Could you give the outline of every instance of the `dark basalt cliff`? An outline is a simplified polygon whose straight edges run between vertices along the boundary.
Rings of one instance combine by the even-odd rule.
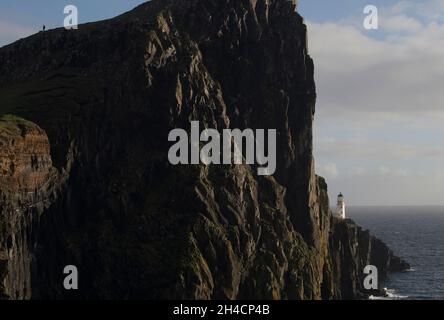
[[[115,19],[84,25],[73,31],[61,29],[40,33],[0,49],[0,114],[15,114],[1,117],[0,125],[0,296],[14,299],[76,298],[223,299],[348,299],[364,297],[362,269],[369,263],[378,266],[382,278],[387,272],[406,269],[409,265],[394,256],[384,244],[350,221],[339,221],[330,213],[325,180],[315,175],[312,151],[312,125],[316,99],[313,62],[307,53],[306,27],[289,0],[153,0]],[[221,129],[228,128],[277,129],[277,171],[273,177],[258,176],[252,166],[169,165],[167,156],[170,145],[167,140],[169,131],[175,128],[189,129],[191,120],[199,121],[202,127]],[[64,265],[76,265],[79,270],[79,291],[63,290]]]

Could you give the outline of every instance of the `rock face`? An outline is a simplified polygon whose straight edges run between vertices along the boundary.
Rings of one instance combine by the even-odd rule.
[[[22,299],[31,297],[31,270],[33,246],[35,244],[32,230],[44,209],[54,200],[53,189],[57,184],[57,172],[52,166],[49,143],[48,138],[43,130],[36,125],[24,120],[14,117],[0,117],[0,211],[1,215],[0,222],[0,280],[0,296],[8,296],[12,298]]]
[[[389,276],[389,272],[402,272],[410,269],[410,265],[398,257],[380,240],[371,235],[368,230],[363,230],[351,220],[335,220],[332,225],[332,234],[330,238],[330,254],[329,267],[333,268],[327,273],[324,290],[328,292],[328,296],[340,297],[342,299],[364,298],[367,294],[382,295],[386,293],[382,290],[365,290],[363,283],[363,274],[362,272],[367,265],[372,265],[377,267],[379,275],[379,281],[384,280]]]
[[[325,180],[315,175],[312,151],[312,125],[316,99],[313,62],[307,52],[306,26],[290,0],[154,0],[114,19],[80,26],[78,31],[55,30],[38,34],[0,49],[0,113],[17,115],[22,118],[4,117],[0,130],[0,293],[7,298],[105,298],[194,299],[350,299],[362,297],[363,266],[377,264],[382,277],[392,270],[404,269],[409,266],[394,256],[386,246],[350,221],[338,221],[330,212]],[[206,128],[277,129],[277,173],[272,177],[257,176],[254,166],[185,165],[173,166],[168,163],[168,132],[175,128],[189,129],[193,119]],[[65,291],[63,287],[64,265],[77,265],[80,275],[79,291]]]

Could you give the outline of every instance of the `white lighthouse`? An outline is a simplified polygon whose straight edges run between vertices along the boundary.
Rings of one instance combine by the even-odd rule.
[[[341,192],[338,196],[337,201],[337,216],[342,219],[344,219],[346,218],[345,209],[345,204],[344,197],[342,193]]]

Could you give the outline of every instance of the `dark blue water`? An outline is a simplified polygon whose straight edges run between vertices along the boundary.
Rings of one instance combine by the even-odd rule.
[[[404,273],[392,274],[387,282],[382,285],[389,289],[389,295],[394,298],[409,299],[444,299],[444,207],[349,207],[347,213],[349,217],[385,242],[395,253],[411,264],[413,271]]]

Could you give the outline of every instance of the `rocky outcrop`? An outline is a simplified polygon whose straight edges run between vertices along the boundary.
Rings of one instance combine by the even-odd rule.
[[[48,137],[43,130],[34,124],[19,118],[7,116],[0,118],[0,218],[0,296],[18,299],[30,298],[32,290],[31,283],[31,269],[34,240],[33,229],[37,220],[46,207],[54,199],[52,193],[57,180],[57,172],[52,166]]]
[[[1,209],[0,274],[4,279],[3,292],[11,298],[95,298],[204,299],[329,299],[361,297],[362,267],[366,262],[377,262],[383,273],[392,269],[394,260],[386,247],[351,223],[338,221],[330,214],[325,180],[315,175],[312,151],[312,122],[315,110],[314,65],[307,52],[306,27],[289,0],[153,0],[115,19],[81,26],[77,31],[57,30],[41,33],[0,49],[0,112],[15,114],[35,124],[33,134],[16,131],[8,136],[6,153],[1,153],[2,167],[20,166],[20,171],[6,169],[1,186]],[[257,176],[254,166],[183,165],[173,166],[168,163],[168,132],[175,128],[190,129],[190,121],[199,121],[204,128],[276,129],[278,153],[276,174],[271,177]],[[81,274],[78,291],[65,291],[62,286],[63,266],[75,264]],[[21,190],[34,193],[31,203],[42,202],[37,208],[26,206],[27,198]],[[27,146],[15,148],[13,140]]]
[[[333,218],[332,229],[330,239],[330,258],[326,274],[326,281],[324,284],[324,295],[338,299],[347,299],[364,298],[369,295],[385,295],[384,290],[380,287],[376,290],[365,290],[363,278],[368,275],[363,273],[365,267],[369,265],[377,267],[378,273],[378,283],[382,283],[389,276],[389,272],[402,272],[410,269],[409,264],[393,254],[393,252],[380,240],[371,235],[368,230],[364,230],[349,219],[345,220]]]

